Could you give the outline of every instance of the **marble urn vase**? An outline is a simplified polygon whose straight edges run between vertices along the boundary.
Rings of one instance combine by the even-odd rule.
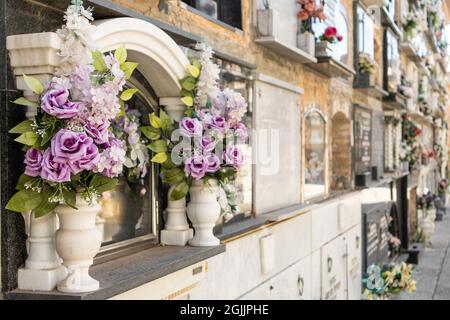
[[[89,275],[89,268],[93,263],[93,259],[100,249],[101,243],[101,235],[99,231],[96,227],[96,217],[101,208],[97,202],[93,203],[88,203],[78,194],[76,201],[77,210],[66,205],[59,205],[55,210],[58,216],[60,223],[60,227],[56,234],[56,249],[59,255],[63,260],[63,265],[67,268],[68,276],[58,284],[57,289],[62,292],[74,293],[78,293],[94,291],[99,288],[99,282]]]
[[[202,179],[200,180],[194,180],[189,191],[191,199],[187,207],[187,214],[194,228],[194,237],[188,241],[191,246],[215,246],[220,244],[220,240],[214,236],[213,229],[220,215],[221,209],[217,200],[218,188],[218,181],[214,179],[209,179],[207,182]]]

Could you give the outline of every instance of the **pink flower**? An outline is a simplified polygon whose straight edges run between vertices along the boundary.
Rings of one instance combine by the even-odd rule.
[[[209,154],[211,155],[206,156],[206,161],[208,164],[208,168],[207,166],[206,172],[208,172],[212,173],[217,172],[220,168],[220,160],[218,156],[214,154]]]
[[[340,43],[343,39],[343,36],[341,35],[337,35],[337,39]]]
[[[325,29],[324,36],[328,38],[334,37],[337,33],[337,29],[334,27],[330,26]]]
[[[231,144],[229,144],[226,149],[225,156],[225,160],[227,164],[231,165],[235,168],[237,169],[242,166],[242,165],[244,161],[244,156],[241,151],[240,148],[235,145]]]

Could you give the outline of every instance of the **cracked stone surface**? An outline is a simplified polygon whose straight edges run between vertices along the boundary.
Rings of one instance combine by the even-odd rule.
[[[399,299],[406,300],[450,300],[450,211],[449,208],[444,216],[443,220],[435,223],[436,227],[435,232],[432,236],[423,254],[413,272],[414,277],[417,281],[417,290],[411,294],[401,294]]]

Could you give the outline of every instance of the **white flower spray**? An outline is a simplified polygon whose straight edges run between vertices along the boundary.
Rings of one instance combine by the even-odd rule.
[[[208,99],[215,99],[219,91],[218,87],[218,83],[220,70],[217,64],[213,63],[212,60],[213,51],[210,47],[203,43],[197,43],[195,48],[200,51],[199,57],[199,61],[201,65],[201,73],[197,83],[197,90],[195,99],[195,103],[197,107],[203,108],[207,105]]]

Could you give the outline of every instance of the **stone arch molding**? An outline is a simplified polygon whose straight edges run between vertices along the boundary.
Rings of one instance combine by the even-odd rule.
[[[140,63],[138,69],[152,86],[159,98],[179,97],[181,88],[179,80],[185,76],[186,67],[189,63],[188,59],[172,38],[162,30],[154,25],[146,21],[134,18],[123,18],[101,19],[95,22],[96,28],[93,38],[99,49],[104,52],[114,50],[123,45],[124,45],[128,52],[128,60]]]

